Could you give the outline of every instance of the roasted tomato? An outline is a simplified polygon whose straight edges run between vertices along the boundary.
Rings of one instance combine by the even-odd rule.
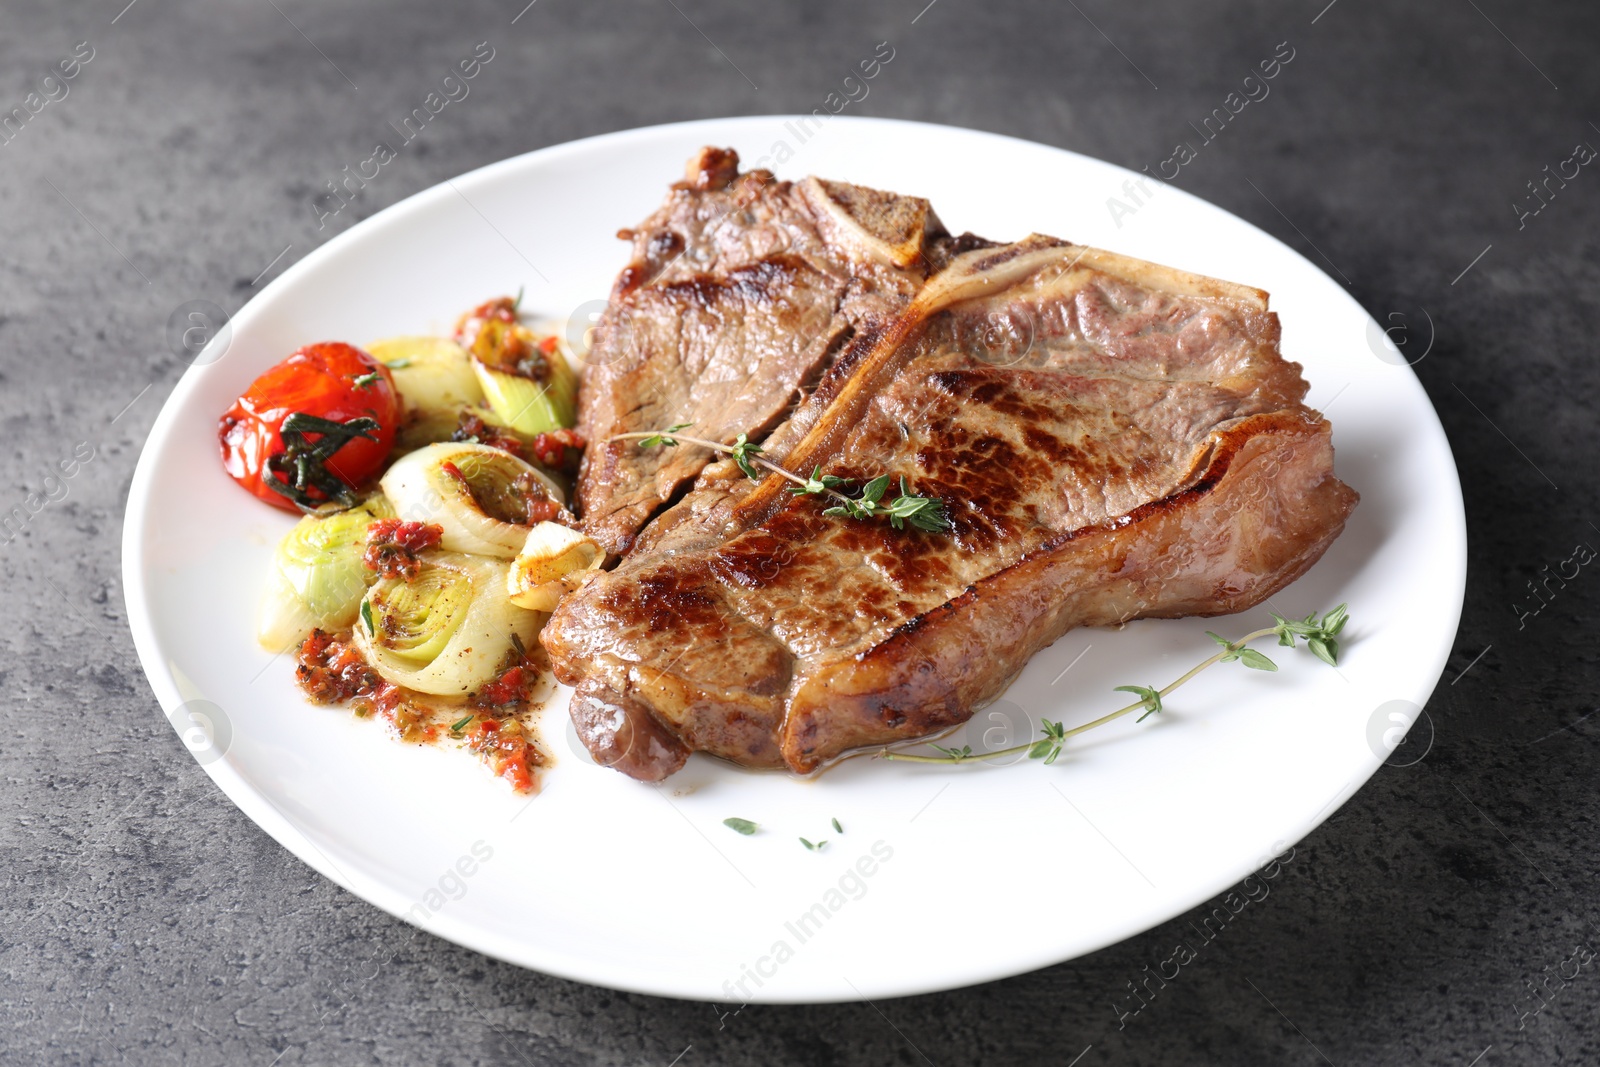
[[[390,452],[401,414],[401,404],[388,369],[368,354],[349,344],[330,342],[303,347],[259,377],[219,421],[219,439],[224,469],[243,487],[266,502],[288,510],[304,510],[332,500],[349,502],[352,490],[377,473]]]

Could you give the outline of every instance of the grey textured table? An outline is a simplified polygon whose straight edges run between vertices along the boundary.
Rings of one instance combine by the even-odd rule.
[[[0,512],[26,515],[0,535],[4,603],[0,946],[0,1059],[7,1063],[1015,1064],[1527,1064],[1600,1062],[1596,949],[1596,651],[1587,629],[1600,588],[1589,572],[1530,591],[1583,543],[1597,546],[1594,335],[1600,330],[1600,177],[1569,161],[1580,141],[1600,145],[1596,99],[1600,8],[1586,3],[1403,2],[981,4],[973,0],[741,5],[701,0],[380,5],[374,0],[7,2],[0,18],[0,115],[20,107],[0,142],[0,412],[9,467]],[[518,970],[416,932],[310,872],[225,801],[173,734],[141,676],[126,626],[117,546],[132,467],[157,410],[185,367],[168,340],[168,314],[189,299],[236,309],[278,271],[366,215],[449,176],[511,154],[599,132],[709,115],[810,111],[879,40],[897,55],[853,113],[929,120],[1016,134],[1138,168],[1156,165],[1282,41],[1295,60],[1176,180],[1182,186],[1264,227],[1316,261],[1404,339],[1453,443],[1467,493],[1472,566],[1462,631],[1430,713],[1435,739],[1421,763],[1387,768],[1295,851],[1264,899],[1134,1016],[1128,985],[1168,955],[1191,915],[1078,961],[970,990],[867,1005],[750,1009],[722,1019],[716,1006],[613,993]],[[497,49],[495,64],[343,213],[319,231],[308,202],[480,40]]]

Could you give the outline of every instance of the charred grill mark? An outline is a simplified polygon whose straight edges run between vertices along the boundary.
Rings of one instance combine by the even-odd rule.
[[[1006,388],[1001,382],[990,380],[976,385],[969,393],[969,398],[973,403],[993,405],[1005,394]]]
[[[654,274],[647,264],[635,262],[625,266],[618,276],[613,293],[613,300],[625,298],[633,293],[653,278]]]
[[[619,231],[619,237],[625,232],[629,239],[635,240],[635,259],[627,265],[619,275],[615,288],[614,298],[627,297],[653,281],[679,258],[687,245],[684,235],[670,228],[662,228],[643,235],[630,231]]]
[[[787,494],[784,502],[786,506],[758,528],[787,545],[803,546],[829,533],[836,524],[833,519],[824,518],[815,498],[803,498]]]
[[[1025,485],[1049,485],[1054,478],[1048,463],[999,432],[974,433],[956,426],[950,433],[930,436],[914,453],[920,490],[958,504],[949,512],[958,541],[976,551],[987,551],[1002,540],[1019,532],[1024,525],[1015,517],[1023,498],[1017,487]]]
[[[747,589],[757,589],[777,583],[783,575],[785,568],[797,558],[799,550],[795,543],[764,530],[757,530],[719,548],[711,557],[709,565],[712,574],[724,583]]]
[[[768,307],[779,303],[786,291],[800,285],[799,278],[805,274],[817,279],[823,277],[800,257],[790,254],[781,254],[734,267],[723,275],[697,274],[684,279],[665,282],[651,291],[666,305],[687,308],[713,309],[727,301],[730,297]]]
[[[682,234],[670,229],[653,232],[647,242],[647,257],[653,262],[659,262],[675,256],[685,248],[685,240]]]
[[[1022,435],[1024,444],[1032,453],[1043,457],[1051,464],[1058,466],[1086,466],[1090,455],[1085,449],[1069,444],[1065,441],[1035,425],[1028,425],[1023,427]],[[1094,445],[1092,440],[1086,440],[1083,444],[1092,449]]]
[[[760,303],[764,306],[785,306],[787,292],[801,275],[809,274],[821,281],[822,276],[801,258],[791,254],[780,254],[728,271],[725,284],[745,299]]]
[[[609,587],[599,603],[602,608],[624,623],[642,626],[647,633],[656,634],[693,630],[706,637],[721,633],[727,622],[726,613],[717,599],[707,593],[698,574],[663,568],[641,575],[632,586],[618,583]]]

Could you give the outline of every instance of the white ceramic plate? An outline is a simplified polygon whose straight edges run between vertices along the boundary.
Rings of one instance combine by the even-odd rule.
[[[1311,830],[1376,771],[1404,720],[1429,698],[1452,646],[1464,587],[1465,533],[1459,482],[1443,431],[1418,381],[1345,289],[1275,238],[1176,188],[1152,183],[1134,200],[1128,171],[1065,151],[970,130],[838,116],[809,133],[779,117],[707,121],[610,134],[509,159],[419,194],[354,227],[287,270],[248,305],[180,383],[161,413],[135,472],[125,526],[124,571],[131,624],[141,660],[162,706],[221,789],[249,816],[310,866],[372,903],[457,943],[541,971],[617,988],[738,1003],[879,998],[970,985],[1066,960],[1138,933],[1218,894]],[[301,699],[288,656],[275,659],[253,642],[250,622],[273,545],[292,521],[231,485],[216,459],[216,418],[255,376],[303,343],[447,330],[461,308],[525,286],[525,308],[559,317],[605,296],[627,249],[614,233],[652,212],[695,148],[734,145],[746,161],[794,179],[810,173],[928,197],[948,227],[1007,241],[1039,231],[1267,289],[1282,320],[1284,354],[1304,364],[1312,404],[1330,410],[1340,475],[1363,496],[1346,531],[1314,570],[1273,599],[1278,610],[1297,615],[1349,601],[1353,618],[1338,671],[1280,648],[1275,676],[1221,665],[1184,689],[1158,721],[1123,720],[1078,740],[1059,764],[938,768],[856,759],[812,781],[738,770],[700,756],[658,789],[590,763],[566,723],[563,695],[545,713],[545,734],[559,761],[536,799],[517,797],[466,753],[393,743],[380,726]],[[1038,656],[980,728],[1004,733],[1046,716],[1079,723],[1117,705],[1115,685],[1165,683],[1208,652],[1207,626],[1241,634],[1266,619],[1266,608],[1230,620],[1139,622],[1119,631],[1075,631]],[[731,815],[759,821],[764,831],[747,839],[721,825]],[[798,837],[829,840],[823,852],[807,852]]]

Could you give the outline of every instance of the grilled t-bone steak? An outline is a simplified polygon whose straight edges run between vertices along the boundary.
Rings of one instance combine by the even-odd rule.
[[[641,451],[633,441],[606,441],[617,432],[692,422],[697,436],[731,440],[742,431],[757,441],[778,425],[847,342],[867,324],[892,320],[921,286],[932,262],[941,262],[952,243],[925,201],[814,178],[791,184],[761,170],[738,174],[736,153],[708,147],[694,157],[660,209],[631,232],[634,255],[617,279],[586,362],[577,428],[589,440],[576,495],[587,531],[613,553],[627,552],[640,528],[691,483],[712,454],[699,446]]]
[[[864,480],[884,472],[946,502],[953,527],[948,535],[894,529],[886,522],[824,517],[818,497],[792,495],[775,475],[753,483],[727,460],[707,465],[693,489],[646,528],[621,563],[564,598],[542,633],[558,679],[576,687],[570,714],[595,759],[643,781],[664,779],[698,749],[746,765],[807,773],[850,751],[942,733],[1000,694],[1034,653],[1075,626],[1116,624],[1134,618],[1227,614],[1253,606],[1306,571],[1341,531],[1357,495],[1333,475],[1329,423],[1301,403],[1307,384],[1278,351],[1279,325],[1262,292],[1039,236],[957,254],[888,322],[863,332],[843,351],[796,413],[767,438],[768,455],[792,469]]]

